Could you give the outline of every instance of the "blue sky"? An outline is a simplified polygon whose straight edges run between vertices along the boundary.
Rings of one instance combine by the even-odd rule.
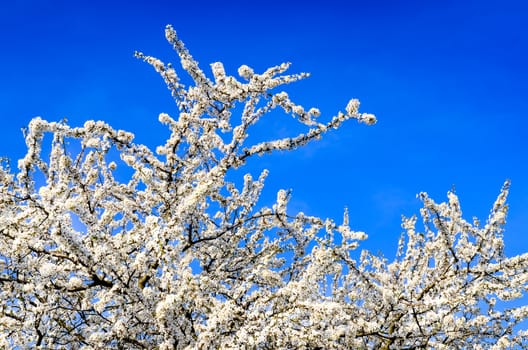
[[[486,218],[504,180],[511,178],[510,211],[505,240],[508,254],[527,252],[526,228],[528,224],[528,121],[528,65],[528,5],[523,1],[422,1],[236,1],[44,1],[16,0],[0,3],[0,138],[0,154],[17,160],[25,152],[21,129],[36,115],[52,121],[66,117],[71,125],[82,125],[87,119],[100,119],[135,133],[137,142],[153,146],[163,143],[166,134],[156,118],[161,111],[175,114],[176,109],[167,89],[152,68],[133,57],[135,49],[173,63],[178,61],[163,36],[164,25],[172,24],[204,70],[214,61],[224,61],[228,73],[235,74],[237,67],[245,63],[258,71],[285,61],[293,61],[292,72],[311,71],[312,77],[289,88],[291,96],[307,107],[320,106],[325,120],[344,107],[350,98],[358,97],[363,111],[377,114],[378,122],[373,128],[351,122],[306,149],[259,158],[250,168],[266,167],[271,169],[265,192],[271,199],[278,188],[293,188],[292,210],[341,220],[343,207],[349,206],[352,228],[366,231],[370,237],[362,246],[392,256],[400,233],[400,216],[418,213],[417,192],[426,191],[438,201],[446,199],[445,193],[455,185],[466,217]],[[286,133],[291,122],[286,116],[268,120],[255,131],[271,137]]]

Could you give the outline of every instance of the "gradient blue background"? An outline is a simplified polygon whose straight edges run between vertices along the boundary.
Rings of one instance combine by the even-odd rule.
[[[307,107],[319,106],[326,120],[355,96],[362,101],[362,111],[376,113],[379,123],[373,127],[348,123],[319,142],[295,152],[263,157],[250,168],[266,167],[270,169],[265,196],[271,199],[278,188],[293,188],[292,210],[341,220],[343,206],[349,206],[352,228],[368,232],[369,236],[362,246],[393,257],[401,230],[400,215],[418,214],[417,192],[426,191],[439,202],[445,200],[445,193],[455,185],[465,216],[485,219],[505,179],[511,179],[510,211],[505,239],[508,254],[527,252],[528,196],[527,135],[528,89],[528,8],[525,1],[394,1],[216,1],[14,1],[0,3],[0,154],[18,160],[25,150],[21,129],[35,116],[57,121],[66,117],[71,125],[82,125],[87,119],[102,119],[119,128],[135,132],[137,142],[153,146],[163,143],[166,133],[156,120],[159,112],[177,112],[166,86],[150,66],[132,57],[135,49],[168,61],[179,62],[162,35],[165,24],[172,24],[205,71],[211,62],[224,61],[228,72],[235,75],[237,66],[245,63],[259,71],[285,61],[293,61],[292,72],[309,71],[313,77],[291,86],[291,96]],[[255,131],[260,136],[281,136],[291,124],[290,117],[271,118]]]

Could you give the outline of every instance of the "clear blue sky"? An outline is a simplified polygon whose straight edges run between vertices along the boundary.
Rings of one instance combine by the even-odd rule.
[[[68,119],[71,125],[82,125],[86,119],[101,119],[136,134],[136,141],[153,146],[163,142],[164,130],[157,122],[159,112],[176,113],[169,92],[152,68],[133,57],[134,49],[178,63],[163,35],[164,25],[171,23],[205,70],[213,61],[223,61],[232,75],[241,63],[259,70],[286,61],[293,61],[292,72],[311,71],[312,77],[291,87],[290,94],[307,107],[319,106],[327,119],[354,97],[361,99],[363,111],[375,113],[380,121],[373,128],[351,123],[304,150],[260,158],[261,165],[270,168],[267,191],[270,196],[280,187],[293,189],[292,209],[341,220],[344,205],[350,208],[352,228],[366,231],[370,237],[362,246],[393,256],[400,231],[400,215],[417,214],[420,204],[414,195],[424,190],[440,201],[454,184],[466,216],[485,219],[504,180],[511,179],[510,211],[505,240],[509,254],[528,251],[526,228],[528,224],[528,64],[528,4],[524,1],[438,1],[432,6],[430,1],[205,1],[47,1],[13,0],[0,3],[0,154],[17,160],[25,153],[21,129],[37,114],[48,120]],[[272,136],[284,132],[274,118],[257,131]]]

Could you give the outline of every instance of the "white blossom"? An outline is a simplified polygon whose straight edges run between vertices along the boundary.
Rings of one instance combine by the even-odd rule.
[[[238,68],[238,73],[240,77],[244,78],[249,80],[253,75],[254,73],[253,69],[246,65],[243,65]]]
[[[351,99],[348,103],[346,107],[346,111],[348,115],[354,115],[358,113],[360,103],[358,99]]]

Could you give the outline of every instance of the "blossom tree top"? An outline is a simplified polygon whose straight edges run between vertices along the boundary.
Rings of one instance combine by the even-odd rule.
[[[269,152],[292,150],[319,138],[350,118],[369,125],[376,123],[374,115],[359,112],[359,101],[351,99],[344,110],[325,123],[318,122],[319,110],[295,104],[280,87],[304,78],[307,74],[284,75],[290,64],[273,67],[260,74],[245,65],[238,69],[238,78],[227,74],[221,62],[211,64],[212,78],[202,71],[170,25],[165,34],[179,56],[182,69],[191,76],[193,84],[184,87],[174,67],[148,55],[136,53],[163,77],[179,109],[177,117],[162,113],[158,118],[170,131],[170,137],[154,150],[134,143],[132,134],[92,120],[79,127],[33,118],[26,133],[27,154],[13,171],[5,161],[0,170],[0,346],[4,348],[165,349],[238,348],[398,348],[424,347],[441,348],[500,348],[526,344],[525,332],[512,330],[528,316],[528,307],[497,307],[497,301],[522,297],[528,279],[527,254],[511,258],[504,257],[502,234],[506,211],[507,182],[498,198],[485,225],[464,221],[456,194],[448,193],[448,202],[438,204],[422,193],[424,233],[417,232],[416,218],[405,218],[397,258],[392,262],[364,251],[359,258],[353,254],[366,233],[351,230],[346,210],[341,223],[287,210],[291,192],[280,189],[274,206],[262,207],[259,202],[267,171],[256,177],[247,173],[239,184],[226,176],[228,171],[241,171],[249,158]],[[306,126],[306,131],[293,137],[249,144],[248,129],[273,110],[282,110]],[[46,134],[52,135],[50,153],[43,152]],[[118,169],[128,169],[132,176],[124,180]]]

